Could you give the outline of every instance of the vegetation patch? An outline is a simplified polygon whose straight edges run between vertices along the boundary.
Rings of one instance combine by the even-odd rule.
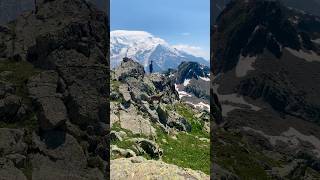
[[[164,153],[162,158],[164,162],[177,165],[181,167],[188,168],[201,171],[205,173],[209,174],[210,170],[210,143],[205,141],[201,141],[198,137],[191,134],[181,132],[176,135],[176,139],[167,134],[161,129],[157,127],[157,133],[158,137],[157,142],[163,150]]]
[[[277,161],[266,156],[262,153],[247,144],[240,134],[228,132],[223,132],[219,131],[216,135],[220,137],[220,141],[216,138],[214,138],[215,143],[213,153],[214,151],[215,162],[223,167],[227,169],[231,172],[238,175],[240,179],[270,179],[270,178],[264,169],[264,167],[275,167],[280,165],[280,162]]]

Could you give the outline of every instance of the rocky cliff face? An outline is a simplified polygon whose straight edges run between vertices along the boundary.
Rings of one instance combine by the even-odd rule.
[[[319,161],[319,109],[320,105],[319,92],[319,74],[320,58],[319,45],[317,41],[319,37],[319,24],[318,17],[313,15],[304,13],[284,6],[276,1],[252,1],[232,1],[220,15],[215,26],[212,38],[214,43],[212,56],[213,70],[215,76],[212,82],[212,96],[217,97],[213,103],[215,105],[212,111],[218,124],[214,127],[216,131],[212,132],[216,142],[215,159],[218,165],[239,178],[257,178],[255,177],[297,179],[319,178],[319,169],[317,165]],[[252,164],[230,162],[231,155],[238,161],[244,160]],[[250,166],[251,171],[247,172]]]
[[[175,89],[175,80],[164,74],[155,73],[151,74],[145,74],[143,66],[129,58],[124,58],[121,64],[112,72],[111,85],[111,140],[111,158],[116,160],[111,160],[111,170],[119,169],[119,163],[124,162],[124,168],[111,174],[111,179],[126,178],[125,172],[136,172],[136,177],[140,177],[145,172],[154,169],[152,168],[171,167],[177,170],[174,174],[182,178],[184,175],[189,176],[189,172],[172,165],[167,165],[164,162],[208,173],[209,169],[209,141],[208,137],[209,125],[209,114],[204,111],[193,109],[188,105],[179,99],[178,93]],[[142,156],[148,159],[160,160],[165,162],[153,161],[144,161],[140,163],[130,163],[130,160],[120,160],[117,158],[130,157],[136,156]],[[153,177],[166,178],[172,173],[164,169],[164,175],[156,170]],[[192,171],[191,177],[198,179],[201,177],[209,178],[203,173]],[[151,169],[142,168],[147,167]],[[202,176],[195,175],[198,174]]]
[[[108,28],[106,14],[98,10],[89,2],[81,0],[75,0],[61,1],[55,0],[53,1],[38,1],[36,10],[23,14],[8,24],[0,27],[0,39],[1,96],[0,104],[1,126],[0,133],[2,138],[0,147],[1,151],[1,160],[5,165],[0,169],[1,177],[8,179],[102,179],[108,178],[107,167],[107,162],[109,158],[107,133],[108,127],[107,123],[109,107],[106,99],[109,89],[107,85],[109,63],[105,60],[108,55],[109,43],[107,37]]]

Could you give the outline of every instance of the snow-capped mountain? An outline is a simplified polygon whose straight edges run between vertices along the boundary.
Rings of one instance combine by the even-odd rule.
[[[170,74],[169,76],[175,80],[175,88],[179,95],[179,98],[187,103],[192,105],[196,108],[202,108],[200,109],[210,110],[209,102],[210,100],[210,71],[209,67],[200,64],[195,62],[182,62],[174,72],[169,72]]]
[[[153,60],[154,67],[154,71],[164,71],[170,68],[177,68],[179,64],[185,61],[191,61],[201,63],[199,64],[209,65],[209,61],[208,61],[203,58],[195,56],[181,50],[176,49],[171,46],[164,40],[160,38],[156,37],[151,34],[147,32],[141,31],[133,31],[117,30],[115,31],[111,31],[110,36],[111,67],[113,68],[119,65],[123,57],[128,57],[133,59],[144,65],[145,69]]]

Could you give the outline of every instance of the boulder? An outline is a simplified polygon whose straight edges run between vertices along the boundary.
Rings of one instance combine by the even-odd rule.
[[[167,124],[169,127],[174,128],[180,131],[192,132],[191,131],[192,128],[189,122],[183,117],[177,113],[175,112],[169,112],[169,114]]]
[[[33,148],[38,150],[40,153],[29,154],[29,158],[31,161],[33,169],[32,179],[39,180],[47,179],[50,180],[58,179],[67,180],[73,179],[86,180],[96,179],[97,180],[104,180],[103,173],[96,168],[88,168],[87,159],[83,149],[74,137],[61,131],[46,131],[41,137],[33,133]]]
[[[15,88],[11,83],[0,81],[0,98],[4,98],[6,96],[4,95],[10,94],[14,94],[15,90]]]
[[[121,84],[119,87],[119,91],[121,95],[122,93],[122,96],[125,102],[130,102],[131,98],[130,92],[129,88],[127,84]]]
[[[110,140],[113,141],[122,141],[123,139],[124,133],[126,136],[125,132],[121,131],[122,132],[112,131],[110,133]]]
[[[38,100],[39,112],[39,113],[38,117],[41,129],[45,130],[49,130],[54,129],[61,126],[62,125],[67,121],[68,117],[67,110],[62,100],[54,97],[46,97]]]
[[[6,98],[0,100],[0,116],[3,118],[0,120],[8,122],[13,122],[16,118],[16,116],[21,106],[21,101],[23,100],[19,97],[15,95],[9,95],[5,97]]]
[[[69,111],[69,117],[72,123],[83,126],[91,125],[98,121],[106,122],[108,109],[106,97],[109,91],[107,85],[107,67],[102,63],[103,57],[99,49],[93,48],[89,58],[73,49],[69,50],[58,50],[54,51],[48,56],[47,60],[55,65],[54,67],[59,71],[59,74],[66,84],[68,92],[65,98],[66,106]]]
[[[0,131],[0,147],[1,155],[18,154],[25,154],[27,149],[27,145],[23,142],[24,131],[16,129],[1,128]]]
[[[110,148],[111,146],[111,151],[110,151],[113,156],[117,156],[129,158],[131,157],[135,157],[136,155],[137,154],[133,151],[129,149],[124,149],[120,148],[115,145],[111,145]]]
[[[26,176],[24,175],[22,171],[16,168],[13,163],[9,160],[4,158],[0,158],[0,179],[5,180],[27,180]]]
[[[31,154],[33,168],[32,177],[33,180],[57,180],[55,179],[64,180],[105,180],[103,174],[99,169],[95,168],[78,169],[77,167],[73,168],[69,167],[67,161],[63,162],[61,160],[55,161],[50,160],[50,158],[46,156],[39,154],[33,154],[32,156]]]
[[[127,158],[123,158],[119,159],[111,160],[110,169],[111,174],[110,175],[110,180],[125,179],[173,179],[171,178],[178,179],[187,179],[194,180],[198,179],[205,180],[209,180],[210,176],[202,172],[180,167],[162,162],[163,161],[147,160],[143,157],[137,156],[138,157]]]
[[[44,71],[39,74],[34,76],[29,79],[27,84],[29,95],[32,98],[36,100],[37,99],[43,98],[46,97],[52,97],[56,96],[57,92],[56,92],[58,85],[58,81],[59,77],[57,72],[53,71]]]
[[[138,79],[139,79],[143,78],[145,73],[144,68],[142,65],[137,62],[136,62],[133,60],[128,58],[124,58],[120,65],[116,68],[115,73],[116,79],[123,82],[127,79],[125,78],[132,77]]]
[[[144,152],[145,153],[149,155],[153,158],[159,158],[163,155],[163,151],[159,146],[158,144],[150,140],[142,138],[134,138],[129,140],[137,144]]]
[[[187,120],[177,113],[173,111],[170,111],[166,109],[165,105],[161,104],[160,104],[157,109],[157,111],[159,118],[160,122],[164,125],[177,129],[177,130],[182,131],[190,132],[192,128],[190,124]]]
[[[20,168],[22,168],[26,166],[27,159],[25,155],[17,154],[10,154],[4,157],[10,160],[14,163],[15,167]]]
[[[124,110],[120,110],[119,115],[120,126],[125,129],[130,130],[132,133],[137,134],[142,134],[148,136],[155,136],[156,134],[156,132],[150,121],[150,120],[147,116],[143,116],[137,112],[139,112],[140,111],[133,106],[128,107],[130,108]]]

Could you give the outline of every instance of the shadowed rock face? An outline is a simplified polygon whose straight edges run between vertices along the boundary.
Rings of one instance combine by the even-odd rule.
[[[20,154],[24,157],[25,164],[18,167],[15,163],[15,168],[29,168],[28,178],[37,179],[104,179],[108,176],[106,170],[107,161],[109,156],[107,135],[109,106],[106,98],[109,93],[109,88],[107,83],[109,64],[107,60],[109,45],[107,37],[108,31],[106,9],[100,12],[90,1],[80,0],[53,0],[49,1],[37,1],[37,11],[29,11],[15,18],[15,20],[0,28],[0,35],[1,55],[0,64],[1,68],[7,70],[7,74],[1,72],[0,83],[0,114],[8,117],[2,120],[5,127],[25,128],[25,132],[21,143],[15,135],[20,147],[25,143],[28,150],[19,152],[13,161],[12,152],[10,157],[13,162],[20,162]],[[0,133],[8,134],[6,129],[0,129]],[[26,64],[26,67],[19,70],[15,68]],[[19,73],[26,73],[27,77],[20,77]],[[30,68],[30,72],[24,69]],[[12,168],[12,173],[16,170]]]
[[[288,8],[275,1],[247,1],[232,1],[219,16],[212,36],[213,46],[212,60],[215,76],[212,82],[213,91],[212,95],[216,96],[213,114],[220,127],[227,131],[222,131],[218,126],[213,136],[217,137],[216,149],[216,160],[221,167],[229,170],[240,178],[244,176],[243,172],[247,168],[245,164],[224,165],[228,158],[223,152],[228,151],[230,147],[249,149],[250,152],[240,155],[244,157],[248,153],[248,161],[252,160],[252,167],[259,172],[259,176],[283,178],[303,178],[307,176],[318,178],[317,168],[309,160],[313,162],[319,161],[319,147],[316,142],[320,139],[319,128],[320,109],[319,88],[320,79],[319,72],[320,65],[319,61],[320,57],[319,44],[315,40],[319,38],[319,24],[318,17]],[[280,158],[292,158],[294,162],[284,161],[282,165],[283,169],[276,164],[270,163],[260,163],[254,164],[262,158],[273,160]],[[295,139],[295,143],[285,140],[288,136]],[[253,154],[262,152],[266,157],[258,157]],[[241,145],[237,147],[237,138],[247,139],[239,141]],[[289,173],[299,169],[299,173],[291,174]],[[300,166],[295,165],[302,158]],[[312,142],[305,143],[310,138]],[[235,153],[234,159],[238,159]],[[251,174],[252,178],[257,175]],[[304,151],[304,155],[299,154]]]

